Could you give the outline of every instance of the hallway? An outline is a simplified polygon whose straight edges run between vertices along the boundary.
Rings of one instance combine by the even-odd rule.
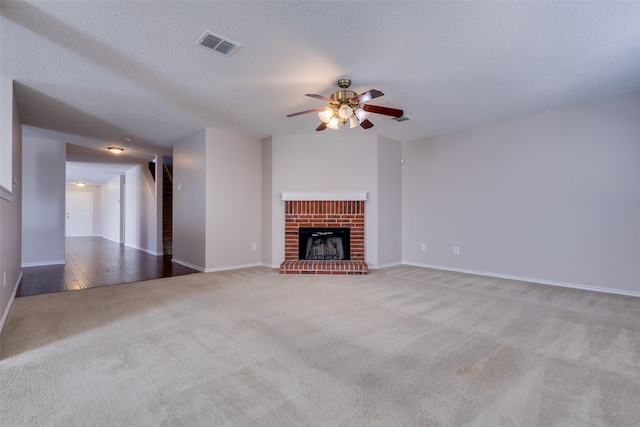
[[[23,267],[23,275],[15,297],[21,297],[104,286],[197,273],[199,271],[171,262],[171,255],[155,256],[100,237],[70,237],[65,239],[65,254],[66,264],[58,265],[27,267]]]

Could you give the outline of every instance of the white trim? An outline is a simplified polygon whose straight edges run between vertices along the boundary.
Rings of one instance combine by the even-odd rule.
[[[261,266],[269,268],[278,269],[279,269],[281,264],[277,264],[261,263]]]
[[[406,265],[456,272],[470,274],[521,281],[547,285],[584,290],[635,297],[640,297],[640,292],[629,291],[625,290],[610,288],[605,288],[592,286],[546,280],[526,277],[516,276],[472,270],[461,269],[425,264],[405,262],[401,263]]]
[[[172,258],[172,262],[194,269],[200,272],[204,272],[205,271],[203,267],[200,267],[175,258]]]
[[[14,202],[15,198],[15,194],[3,186],[0,186],[0,196],[1,198],[9,201],[10,202]]]
[[[367,201],[367,191],[283,191],[281,200],[286,201]]]
[[[21,267],[30,267],[41,266],[58,265],[62,265],[66,264],[66,260],[59,260],[57,261],[36,262],[27,263],[23,263],[22,262]]]
[[[125,246],[138,250],[148,253],[152,255],[156,256],[165,255],[161,252],[154,252],[150,250],[142,248],[125,243]]]
[[[207,268],[203,271],[206,273],[220,271],[239,269],[245,268],[256,267],[262,266],[262,263],[253,263],[251,264],[247,264],[231,266],[219,267],[209,268]]]
[[[19,284],[23,275],[23,271],[20,271],[20,273],[15,285],[11,296],[7,305],[4,313],[1,320],[0,321],[0,332],[1,332],[4,326],[6,320],[8,316],[10,310],[15,298]]]
[[[119,244],[123,244],[124,242],[113,239],[112,238],[101,235],[96,235],[96,237],[98,237],[114,242]]]
[[[402,262],[400,261],[396,262],[378,265],[368,264],[370,270],[371,269],[380,269],[387,268],[395,266],[402,265]]]

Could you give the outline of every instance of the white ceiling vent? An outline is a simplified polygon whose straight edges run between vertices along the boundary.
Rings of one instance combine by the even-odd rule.
[[[206,31],[200,38],[196,43],[201,46],[214,51],[225,56],[230,56],[237,50],[241,47],[241,45],[215,34],[208,31]]]
[[[398,122],[403,122],[411,119],[408,117],[403,115],[399,117],[392,117],[392,120],[394,120]]]

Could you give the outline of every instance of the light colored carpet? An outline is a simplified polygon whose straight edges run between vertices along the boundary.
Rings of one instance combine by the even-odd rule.
[[[315,425],[350,426],[637,426],[640,422],[640,299],[404,266],[397,266],[358,277],[285,276],[265,267],[194,275],[16,299],[1,336],[1,425],[6,426],[230,425],[289,426]]]

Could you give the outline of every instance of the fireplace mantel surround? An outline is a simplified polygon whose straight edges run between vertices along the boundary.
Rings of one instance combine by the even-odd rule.
[[[364,201],[368,200],[366,191],[287,191],[282,193],[282,200],[285,201]]]
[[[368,267],[364,259],[364,231],[366,191],[289,191],[282,193],[282,199],[285,203],[285,260],[280,267],[280,274],[333,274],[337,275],[356,274],[360,275],[368,273]],[[348,260],[299,260],[299,229],[301,228],[336,228],[341,227],[350,229],[350,256]]]

